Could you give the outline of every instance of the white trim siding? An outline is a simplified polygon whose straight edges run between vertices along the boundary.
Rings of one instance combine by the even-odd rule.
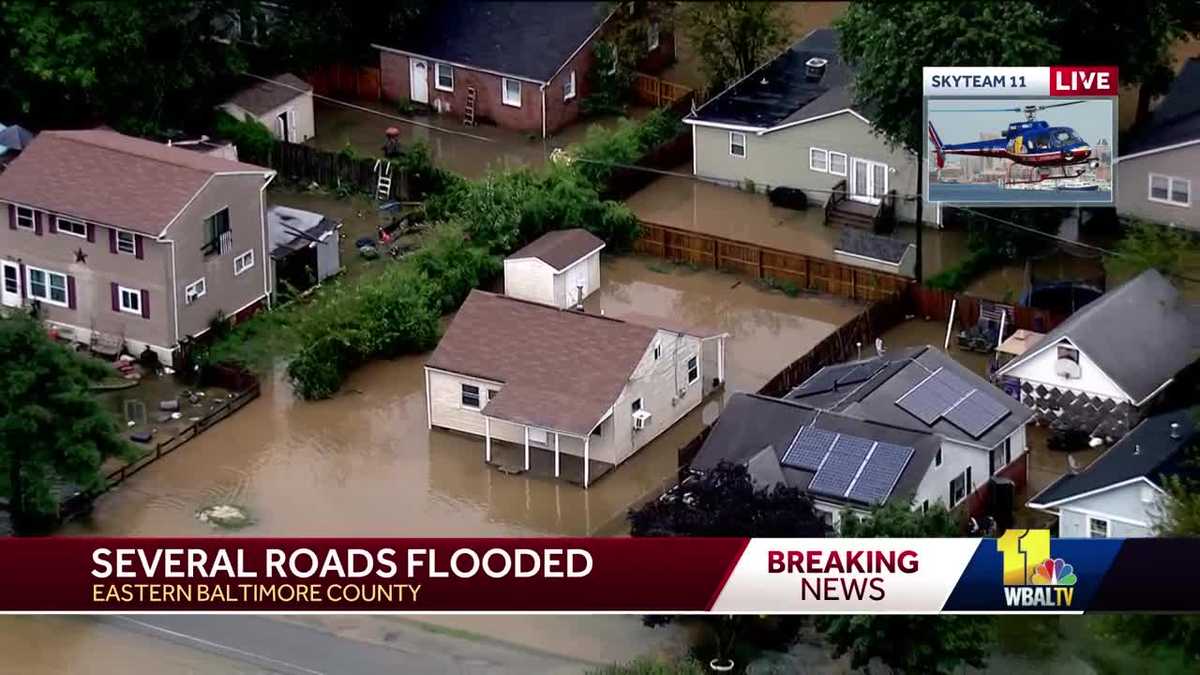
[[[522,88],[520,80],[517,79],[504,77],[501,81],[501,101],[503,105],[517,108],[521,108],[522,98]],[[517,88],[515,96],[515,101],[510,97],[509,88],[510,83],[515,84]]]
[[[454,67],[448,63],[440,62],[435,62],[434,67],[435,71],[434,86],[436,90],[447,92],[453,92],[455,87],[454,72]],[[448,71],[449,85],[442,86],[441,80],[443,73],[443,67]]]
[[[740,159],[745,159],[748,155],[747,139],[745,133],[736,131],[729,131],[729,155]],[[741,153],[734,152],[736,147],[741,147]],[[740,144],[736,142],[740,135]]]
[[[1192,140],[1142,151],[1125,155],[1114,157],[1114,163],[1118,163],[1122,161],[1173,150],[1188,147],[1193,145],[1200,144],[1200,138]]]
[[[26,265],[26,294],[28,298],[68,309],[70,305],[70,293],[68,275],[64,273],[36,266]],[[51,280],[55,277],[61,277],[62,301],[53,299],[53,292],[56,288]],[[42,277],[40,284],[43,290],[42,296],[35,294],[33,278],[34,272],[40,273]]]
[[[87,240],[87,223],[81,220],[54,216],[55,220],[55,229],[57,232]],[[64,224],[80,227],[82,231],[78,231],[68,228],[64,228]]]
[[[118,284],[118,309],[122,312],[142,316],[143,312],[142,303],[141,290],[128,287]]]
[[[1148,183],[1147,200],[1152,202],[1185,208],[1191,208],[1191,181],[1186,178],[1150,172],[1148,176]],[[1166,197],[1161,197],[1154,196],[1156,178],[1166,181]],[[1182,202],[1173,198],[1176,193],[1175,187],[1177,183],[1183,183],[1185,197]]]

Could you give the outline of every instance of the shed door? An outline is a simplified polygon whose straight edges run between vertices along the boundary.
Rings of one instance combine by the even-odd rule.
[[[569,270],[567,276],[567,296],[569,304],[573,304],[580,300],[581,297],[587,297],[590,292],[588,285],[588,263],[585,261],[581,261]],[[582,294],[579,292],[582,287]]]
[[[428,68],[425,61],[416,59],[410,59],[410,97],[413,102],[427,104],[429,99],[428,94]]]

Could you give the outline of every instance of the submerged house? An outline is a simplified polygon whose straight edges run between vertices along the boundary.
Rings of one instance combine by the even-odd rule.
[[[1032,411],[938,349],[928,346],[901,350],[872,358],[822,368],[785,397],[810,408],[836,413],[856,419],[936,436],[940,443],[932,463],[915,490],[919,503],[941,501],[951,508],[961,504],[992,477],[1001,476],[1023,484],[1025,478],[1026,426],[1033,416]]]
[[[883,503],[918,503],[938,498],[924,480],[940,448],[937,435],[810,408],[793,401],[754,394],[737,393],[730,398],[689,467],[704,472],[725,461],[746,466],[757,488],[768,488],[781,483],[811,495],[816,509],[828,525],[836,525],[845,509],[862,513]]]
[[[1200,317],[1195,306],[1185,301],[1170,281],[1154,270],[1147,270],[1080,309],[1030,348],[996,372],[1009,389],[1019,389],[1021,398],[1044,421],[1060,420],[1063,425],[1104,436],[1118,438],[1131,428],[1147,407],[1173,380],[1178,373],[1196,360],[1200,339]]]
[[[428,425],[483,437],[485,461],[491,462],[498,443],[518,448],[523,470],[530,471],[534,462],[548,466],[552,460],[554,477],[566,475],[587,487],[593,479],[623,462],[697,406],[706,394],[724,381],[722,354],[716,372],[707,371],[702,352],[705,337],[474,290],[462,305],[425,367]],[[710,341],[723,353],[724,336],[717,336]]]
[[[1032,498],[1027,504],[1032,508],[1056,514],[1058,521],[1058,536],[1075,538],[1142,537],[1152,536],[1165,497],[1164,478],[1171,476],[1196,476],[1198,470],[1188,452],[1200,438],[1196,422],[1200,408],[1185,408],[1150,416],[1082,471],[1063,476]]]
[[[707,102],[683,120],[693,131],[693,173],[698,177],[733,185],[752,183],[758,189],[785,187],[804,190],[811,205],[829,205],[828,222],[869,228],[886,203],[893,203],[897,217],[912,222],[915,218],[915,201],[895,200],[895,194],[916,192],[918,155],[903,148],[894,148],[872,127],[870,112],[855,107],[852,94],[853,72],[838,54],[838,33],[832,29],[817,29]],[[940,210],[926,207],[923,218],[930,223],[938,223]]]
[[[600,287],[600,254],[605,242],[583,228],[550,231],[504,259],[504,291],[507,296],[543,303],[564,309],[578,305]]]
[[[275,171],[100,129],[41,132],[0,176],[0,271],[4,275],[0,301],[9,308],[37,304],[42,318],[62,335],[114,355],[123,348],[138,356],[148,349],[170,365],[184,343],[207,332],[218,314],[238,320],[269,301],[271,289],[263,195]]]

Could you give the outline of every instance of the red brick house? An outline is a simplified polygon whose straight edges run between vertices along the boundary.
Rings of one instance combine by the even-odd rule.
[[[580,100],[588,94],[588,76],[594,61],[594,44],[613,15],[603,2],[467,2],[463,0],[449,0],[436,5],[413,34],[393,45],[372,45],[379,50],[384,99],[428,105],[437,112],[462,118],[470,87],[475,90],[475,119],[506,128],[547,136],[573,121],[580,114]],[[653,29],[647,33],[646,54],[641,63],[660,68],[673,60],[674,40],[669,31]]]

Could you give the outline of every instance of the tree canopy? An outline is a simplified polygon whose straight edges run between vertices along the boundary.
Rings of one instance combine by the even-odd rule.
[[[679,13],[679,21],[695,53],[699,55],[710,91],[716,92],[754,70],[786,45],[791,37],[779,3],[751,0],[747,1],[702,2],[681,3]]]
[[[1120,278],[1132,277],[1147,269],[1153,268],[1166,275],[1200,275],[1200,244],[1193,234],[1179,229],[1141,221],[1133,221],[1126,230],[1124,237],[1114,246],[1114,254],[1105,259],[1106,270],[1111,274]]]
[[[37,518],[53,517],[58,507],[57,484],[62,481],[87,489],[97,486],[101,478],[98,471],[106,458],[125,455],[131,449],[119,436],[114,416],[103,410],[89,389],[89,384],[109,372],[102,363],[81,357],[52,341],[37,322],[25,316],[0,319],[0,363],[22,366],[0,368],[0,464],[6,477],[0,484],[15,515]]]
[[[991,619],[987,617],[937,616],[858,615],[823,618],[818,624],[833,647],[833,656],[837,659],[849,653],[853,669],[865,669],[871,661],[877,659],[897,673],[928,674],[957,672],[964,665],[979,668],[985,667],[990,637]],[[926,512],[912,511],[907,504],[891,504],[876,508],[867,518],[842,517],[838,534],[843,537],[954,537],[960,535],[960,525],[956,517],[939,503],[932,506]]]

